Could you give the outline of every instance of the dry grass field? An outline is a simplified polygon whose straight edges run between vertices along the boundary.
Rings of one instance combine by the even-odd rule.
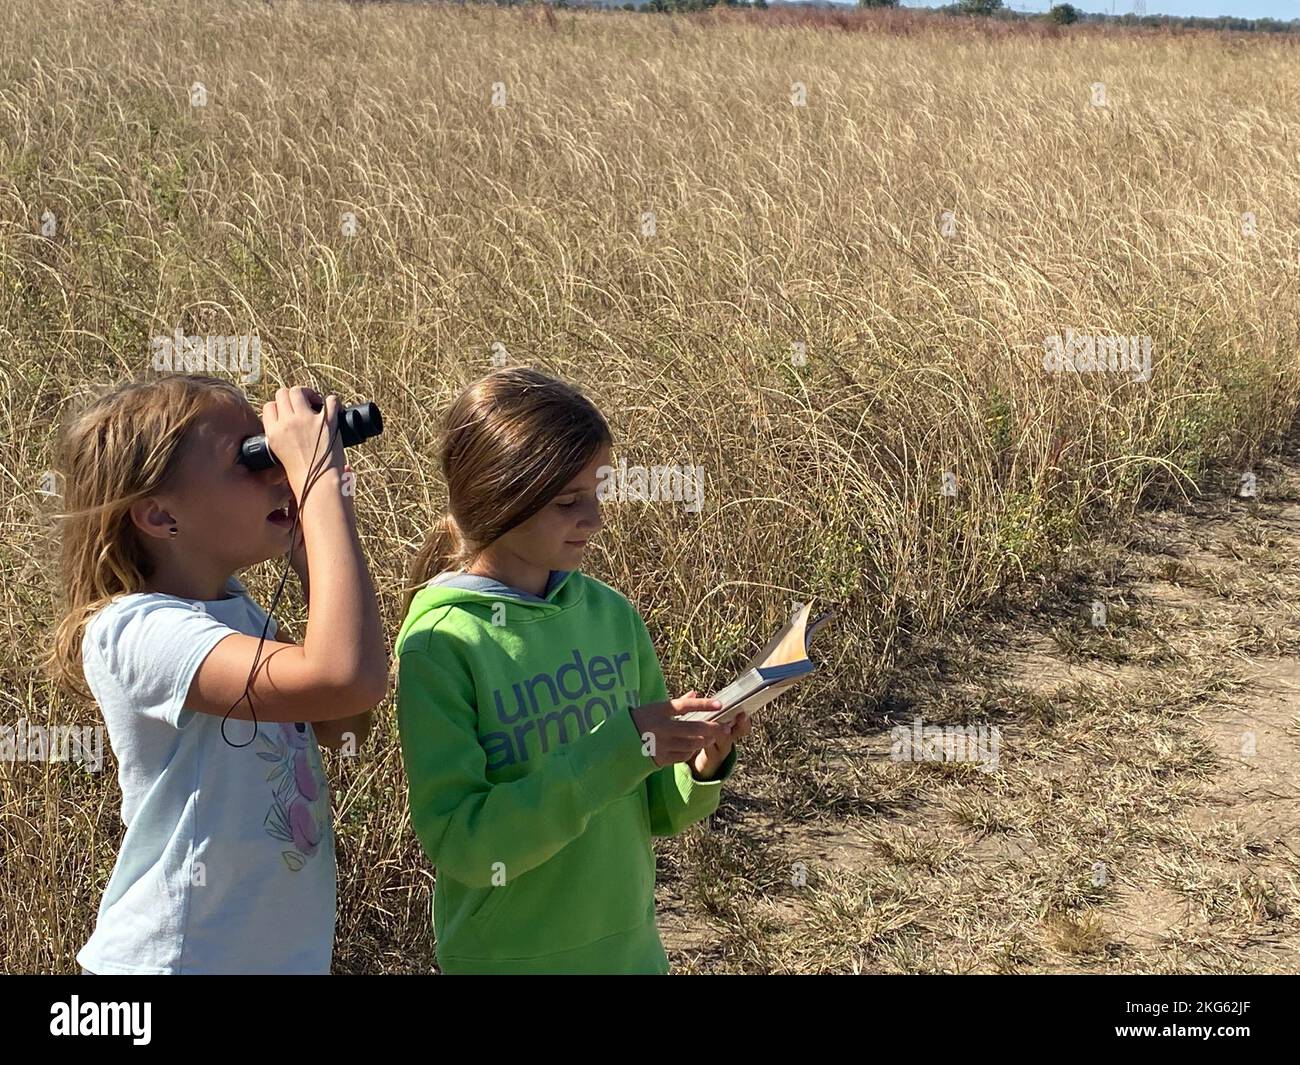
[[[386,432],[353,452],[360,525],[390,633],[396,635],[406,564],[446,502],[435,463],[439,417],[454,394],[498,363],[531,365],[579,384],[610,420],[617,462],[703,467],[706,493],[697,513],[674,501],[608,504],[590,570],[628,596],[646,619],[674,693],[721,686],[803,599],[841,604],[839,619],[817,639],[817,676],[762,713],[714,821],[660,846],[661,925],[677,972],[1300,971],[1295,703],[1285,699],[1300,638],[1300,501],[1289,436],[1300,399],[1300,46],[1280,36],[988,30],[942,19],[703,17],[277,0],[7,0],[0,21],[0,723],[95,723],[98,711],[55,691],[36,668],[57,613],[52,523],[59,499],[41,491],[58,426],[89,397],[119,381],[152,374],[151,338],[175,332],[259,337],[258,404],[287,382],[381,404]],[[5,972],[72,972],[122,837],[114,768],[0,761],[0,954]],[[334,784],[340,882],[336,972],[429,972],[431,869],[411,832],[390,698],[360,758],[325,757]],[[921,716],[928,724],[995,723],[1003,736],[996,766],[891,760],[891,728]],[[1052,338],[1149,338],[1152,371],[1050,372],[1043,363]],[[268,604],[280,571],[269,564],[243,577]],[[298,633],[306,614],[295,588],[276,615]],[[1258,476],[1256,497],[1238,495],[1244,472]]]

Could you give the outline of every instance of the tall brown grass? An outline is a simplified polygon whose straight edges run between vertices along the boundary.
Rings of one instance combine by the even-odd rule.
[[[1300,63],[1283,40],[1087,33],[993,33],[939,20],[895,19],[893,32],[845,32],[724,13],[689,19],[464,7],[125,0],[14,0],[0,7],[0,361],[3,476],[0,480],[3,722],[94,722],[97,712],[53,692],[33,669],[56,615],[49,516],[58,504],[38,491],[58,423],[81,397],[149,370],[149,337],[172,332],[260,335],[265,361],[255,400],[294,382],[381,402],[387,431],[353,454],[364,540],[394,633],[406,562],[445,500],[433,464],[438,415],[455,392],[490,368],[493,350],[577,382],[606,414],[628,463],[704,465],[708,495],[699,515],[673,503],[610,505],[591,567],[643,610],[675,691],[718,685],[802,598],[846,603],[816,686],[772,710],[771,723],[815,720],[868,729],[874,680],[902,645],[1018,580],[1053,570],[1071,540],[1146,501],[1208,479],[1223,490],[1287,429],[1296,410],[1300,200],[1292,134],[1300,119]],[[0,946],[7,971],[68,971],[88,931],[120,838],[115,781],[69,765],[0,764]],[[429,872],[409,829],[390,706],[363,758],[334,761],[340,864],[339,970],[407,972],[430,964]],[[1153,337],[1156,367],[1150,384],[1109,373],[1052,376],[1042,369],[1043,337],[1064,330]],[[774,773],[781,755],[759,735],[745,752],[745,774]],[[265,603],[277,577],[269,565],[247,579]],[[707,860],[677,841],[665,850],[678,865]],[[205,84],[208,106],[190,107],[192,82]],[[1091,106],[1091,83],[1105,83],[1108,107]],[[304,616],[296,598],[279,612],[290,625]],[[342,213],[356,214],[356,236],[341,234]],[[58,221],[53,239],[40,234],[44,211]]]

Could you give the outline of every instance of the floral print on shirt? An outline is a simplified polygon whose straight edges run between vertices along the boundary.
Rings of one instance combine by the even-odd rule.
[[[316,854],[330,827],[329,795],[318,748],[305,723],[280,722],[278,726],[278,740],[259,728],[258,739],[269,750],[257,752],[258,757],[273,764],[266,780],[272,784],[273,800],[264,822],[268,835],[293,845],[280,853],[290,871],[298,871]]]

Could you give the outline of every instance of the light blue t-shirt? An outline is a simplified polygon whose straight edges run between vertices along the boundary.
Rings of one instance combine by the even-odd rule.
[[[218,642],[235,632],[260,637],[268,616],[233,576],[224,599],[200,602],[156,593],[120,595],[90,618],[82,643],[84,673],[103,715],[118,767],[125,837],[99,909],[96,929],[76,959],[95,974],[325,974],[330,969],[336,909],[336,866],[329,789],[311,724],[258,723],[229,717],[222,737],[222,716],[184,710],[183,704],[199,665]],[[278,628],[273,619],[267,633],[268,645]]]

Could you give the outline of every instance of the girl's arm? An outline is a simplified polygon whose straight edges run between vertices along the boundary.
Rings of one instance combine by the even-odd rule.
[[[407,776],[412,825],[430,861],[451,878],[471,887],[492,887],[495,872],[511,878],[538,867],[583,833],[591,817],[610,803],[627,795],[656,768],[652,759],[642,752],[642,740],[627,708],[545,757],[533,772],[515,781],[492,783],[487,778],[487,753],[479,738],[474,685],[454,635],[425,631],[406,634],[399,648],[397,711],[402,753]]]
[[[694,774],[690,763],[678,763],[658,769],[647,781],[651,831],[652,836],[672,836],[712,814],[718,806],[721,784],[730,774],[735,763],[736,749],[734,744],[714,776],[706,780],[698,779]],[[666,682],[643,620],[637,614],[637,631],[636,642],[642,703],[657,702],[667,698]]]
[[[303,599],[304,606],[310,609],[310,592],[309,569],[302,522],[299,521],[289,555],[290,565],[299,580]],[[343,476],[345,477],[352,472],[351,466],[345,463],[343,467]]]
[[[367,737],[372,724],[372,711],[368,711],[348,718],[311,722],[318,743],[322,746],[337,751],[348,745],[354,750],[359,750]],[[302,530],[300,523],[290,554],[290,563],[300,582],[304,604],[310,611],[310,588],[308,564]],[[351,471],[351,467],[345,464],[344,475]]]
[[[257,718],[262,721],[307,721],[354,717],[381,702],[387,689],[387,654],[374,593],[357,534],[351,497],[342,494],[340,470],[328,468],[313,484],[301,516],[312,568],[331,575],[314,589],[303,645],[265,641],[250,690]],[[184,705],[189,710],[249,720],[254,716],[245,693],[260,638],[234,632],[217,644],[204,660],[192,682]]]

